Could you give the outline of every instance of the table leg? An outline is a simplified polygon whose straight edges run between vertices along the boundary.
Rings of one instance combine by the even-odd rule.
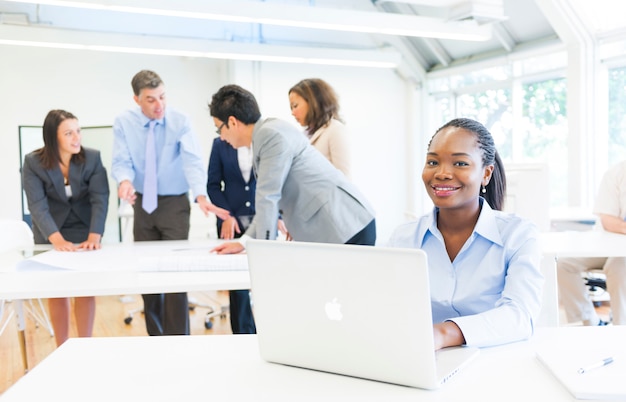
[[[545,327],[555,327],[559,326],[559,308],[558,293],[556,255],[552,254],[543,254],[541,262],[541,271],[544,277],[544,284],[542,298],[542,305],[540,314],[537,320],[537,325]]]
[[[22,357],[23,367],[24,365],[25,372],[28,372],[29,367],[28,366],[27,349],[25,335],[25,320],[23,304],[23,300],[14,300],[16,316],[17,323],[18,329],[18,336],[20,345],[20,349]]]

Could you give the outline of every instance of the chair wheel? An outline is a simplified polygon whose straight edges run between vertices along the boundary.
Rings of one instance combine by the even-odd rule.
[[[205,328],[208,329],[212,329],[213,325],[213,324],[212,320],[208,319],[209,320],[205,320]]]
[[[128,325],[132,322],[132,316],[131,316],[124,318],[124,323]]]

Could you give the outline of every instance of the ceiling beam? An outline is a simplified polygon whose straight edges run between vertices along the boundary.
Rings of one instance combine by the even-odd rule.
[[[497,39],[507,52],[512,52],[516,44],[515,40],[501,22],[495,22],[493,26],[494,37]]]
[[[481,25],[473,21],[445,21],[435,18],[345,9],[303,6],[263,2],[241,1],[216,1],[212,0],[194,1],[140,0],[5,0],[11,2],[66,7],[93,10],[102,10],[149,15],[154,15],[245,23],[253,23],[282,26],[389,35],[393,35],[474,41],[485,41],[492,37],[491,26]]]
[[[439,10],[439,14],[445,14],[450,21],[471,20],[477,21],[480,24],[501,21],[507,19],[504,12],[503,0],[374,0],[378,3],[403,3],[424,6]]]
[[[0,25],[0,46],[25,46],[108,52],[220,59],[316,64],[384,68],[397,68],[403,57],[396,51],[390,49],[366,50],[293,46],[280,46],[263,44],[174,38],[161,38],[155,40],[149,36],[76,31],[44,27]]]

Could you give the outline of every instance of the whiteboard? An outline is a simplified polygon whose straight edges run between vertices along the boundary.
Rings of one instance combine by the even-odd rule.
[[[103,164],[108,174],[109,187],[110,191],[108,212],[105,224],[105,230],[102,239],[102,243],[117,243],[121,241],[121,235],[120,222],[118,214],[118,205],[117,188],[116,183],[111,176],[111,171],[113,140],[113,133],[112,126],[99,126],[97,127],[81,127],[82,138],[81,142],[83,146],[96,149],[100,151]],[[23,165],[25,155],[39,148],[44,147],[42,126],[19,126],[19,133],[20,157],[20,172]],[[31,225],[31,218],[25,193],[22,187],[22,215],[24,220]]]

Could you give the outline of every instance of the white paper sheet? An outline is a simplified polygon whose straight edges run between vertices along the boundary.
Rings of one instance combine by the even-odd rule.
[[[598,337],[598,345],[581,344],[579,350],[563,349],[556,345],[550,348],[543,348],[537,351],[537,357],[568,390],[576,399],[603,399],[626,400],[626,350],[614,350],[616,348],[602,347],[602,339]],[[588,367],[593,364],[609,357],[613,358],[614,362],[605,366],[597,368],[582,374],[577,371],[581,368]]]
[[[174,244],[169,241],[162,244],[126,244],[104,245],[100,250],[68,252],[63,252],[52,250],[37,255],[19,262],[16,266],[17,271],[68,270],[90,272],[113,271],[130,271],[153,272],[216,271],[247,270],[247,258],[245,254],[229,255],[217,255],[209,252],[218,243],[188,244]]]

